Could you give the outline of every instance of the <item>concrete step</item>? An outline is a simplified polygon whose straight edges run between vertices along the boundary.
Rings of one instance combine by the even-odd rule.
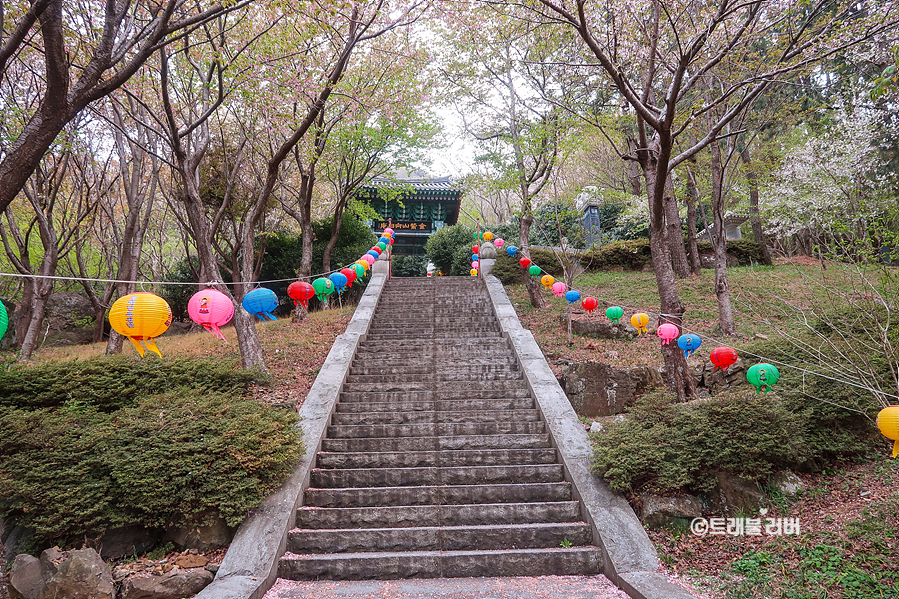
[[[550,447],[549,434],[523,434],[448,436],[373,438],[327,438],[322,441],[322,450],[328,452],[405,452],[489,449],[543,448]]]
[[[287,551],[297,554],[414,551],[446,551],[497,550],[517,548],[558,548],[566,540],[574,546],[591,545],[593,533],[585,523],[570,522],[566,523],[538,523],[462,526],[426,526],[406,528],[338,529],[293,529],[288,534]]]
[[[533,400],[529,398],[508,398],[506,399],[488,399],[466,400],[459,399],[447,400],[424,400],[416,402],[365,402],[359,401],[337,402],[336,407],[336,413],[398,412],[403,413],[417,411],[461,411],[484,410],[492,411],[499,410],[527,410],[535,408]]]
[[[332,415],[331,425],[395,424],[436,423],[492,422],[514,421],[519,422],[540,420],[539,410],[534,409],[526,410],[500,410],[492,411],[488,410],[462,411],[404,411],[356,413],[336,413]]]
[[[475,380],[427,381],[393,381],[384,376],[385,380],[377,382],[345,382],[342,390],[347,393],[354,393],[375,392],[379,393],[421,391],[432,391],[440,396],[445,397],[444,393],[450,393],[464,391],[479,391],[479,395],[487,397],[491,394],[498,392],[505,394],[507,390],[524,389],[526,384],[523,378],[508,380],[493,380],[483,381]]]
[[[534,422],[498,422],[452,423],[393,424],[367,425],[332,425],[327,428],[327,437],[331,439],[352,438],[428,437],[445,437],[500,435],[541,434],[545,432],[545,424],[541,421]]]
[[[518,363],[511,358],[492,358],[488,356],[477,358],[465,357],[448,361],[418,357],[411,360],[393,361],[373,360],[363,359],[361,365],[351,367],[349,373],[353,375],[379,375],[402,376],[418,374],[441,374],[466,372],[473,375],[480,372],[501,372],[518,371]]]
[[[393,390],[378,389],[362,391],[341,391],[339,398],[339,402],[367,402],[384,403],[397,402],[402,403],[424,401],[469,401],[511,399],[532,399],[530,392],[525,386],[515,388],[503,389],[484,388],[448,389],[443,388],[436,390],[433,385],[428,389],[406,390],[401,389]]]
[[[422,344],[426,341],[438,341],[442,343],[448,340],[458,341],[459,332],[451,330],[426,330],[424,331],[409,331],[408,335],[399,336],[391,333],[371,332],[366,333],[366,342],[398,345],[402,343],[413,344]],[[465,331],[470,340],[475,340],[479,343],[493,343],[503,338],[498,328],[483,329]]]
[[[452,526],[498,524],[514,524],[556,522],[572,522],[580,520],[579,501],[559,501],[552,502],[477,504],[449,505],[389,506],[349,508],[320,508],[300,507],[297,512],[297,527],[309,529],[356,528],[358,529],[377,528],[412,527],[425,523],[437,526]]]
[[[452,485],[426,486],[339,488],[307,488],[304,494],[304,505],[315,507],[337,508],[350,507],[429,505],[441,505],[548,502],[572,501],[570,482],[556,482],[517,484]]]
[[[419,373],[415,374],[348,374],[346,384],[361,384],[384,385],[385,379],[391,380],[391,385],[405,385],[409,383],[455,383],[455,381],[463,381],[467,383],[519,380],[523,379],[522,372],[509,366],[504,367],[481,367],[450,369],[437,368],[435,372],[424,374]]]
[[[335,556],[313,554],[299,555],[287,553],[279,562],[278,576],[285,579],[384,580],[411,578],[567,575],[591,575],[601,572],[601,558],[597,548],[589,547],[520,549],[469,551],[377,552],[342,554]]]
[[[543,464],[527,465],[517,464],[513,465],[439,467],[338,469],[312,469],[310,486],[320,488],[397,487],[414,487],[440,485],[471,485],[517,483],[537,483],[560,482],[565,479],[561,464]]]
[[[410,452],[318,452],[316,459],[316,467],[324,469],[335,468],[357,469],[362,468],[399,468],[432,467],[485,466],[524,464],[553,464],[556,459],[556,451],[552,448],[538,448],[534,449],[430,451]]]

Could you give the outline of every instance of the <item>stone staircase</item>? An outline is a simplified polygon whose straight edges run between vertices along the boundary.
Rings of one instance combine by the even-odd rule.
[[[367,336],[360,343],[321,448],[284,555],[279,562],[278,577],[290,579],[376,579],[597,574],[601,569],[601,554],[592,544],[592,529],[582,521],[581,511],[521,371],[492,311],[483,281],[477,278],[393,279],[384,288]]]

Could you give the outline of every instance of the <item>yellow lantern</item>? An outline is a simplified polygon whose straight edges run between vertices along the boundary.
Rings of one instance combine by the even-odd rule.
[[[649,316],[645,313],[636,313],[631,318],[631,324],[637,329],[639,334],[646,333],[647,329],[646,328],[649,322]]]
[[[110,324],[115,331],[131,340],[140,355],[144,356],[145,352],[144,347],[138,342],[143,341],[146,347],[161,357],[161,353],[153,340],[167,330],[172,320],[172,312],[166,301],[155,294],[143,292],[138,292],[121,297],[112,305],[109,315]]]
[[[478,272],[478,270],[473,268],[471,269],[470,270],[470,275],[473,276],[477,276]]]
[[[356,263],[362,265],[366,271],[372,266],[367,261],[363,259],[360,259],[356,261]]]
[[[484,240],[489,242],[490,241],[494,238],[494,235],[489,231],[488,231],[483,234],[483,238]]]
[[[550,288],[556,280],[551,276],[549,275],[544,275],[541,279],[541,281],[542,285],[546,288]]]
[[[888,438],[894,441],[892,455],[895,459],[899,453],[899,405],[891,405],[881,410],[878,415],[876,423],[882,434]]]

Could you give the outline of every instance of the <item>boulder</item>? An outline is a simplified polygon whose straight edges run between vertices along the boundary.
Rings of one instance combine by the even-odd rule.
[[[583,362],[570,365],[559,378],[559,382],[577,414],[592,417],[613,415],[624,412],[626,407],[630,406],[636,397],[644,393],[649,389],[663,384],[661,375],[657,369],[650,367],[638,367],[626,369],[617,369],[607,364],[599,362]]]
[[[716,369],[710,360],[699,357],[695,359],[692,356],[689,360],[697,384],[711,391],[728,389],[736,385],[749,384],[746,378],[746,367],[743,360],[739,359],[727,369]]]
[[[699,499],[691,495],[676,496],[672,497],[649,494],[644,494],[640,496],[642,504],[641,518],[645,526],[652,528],[664,528],[668,527],[687,528],[693,519],[702,515],[702,506]]]
[[[748,514],[755,513],[759,508],[767,503],[767,496],[755,481],[744,479],[730,473],[717,473],[716,478],[716,484],[708,499],[712,510],[724,515],[732,517],[741,514]]]
[[[5,550],[5,556],[7,564],[12,563],[19,551],[19,547],[25,544],[33,536],[33,528],[17,525],[13,526],[11,523],[6,523],[6,530],[4,534],[3,543]]]
[[[572,333],[585,336],[603,339],[635,339],[638,335],[637,329],[623,319],[617,323],[607,320],[604,316],[601,318],[575,318],[576,314],[572,314]],[[560,314],[559,319],[562,327],[567,327],[567,314]]]
[[[89,343],[93,340],[94,313],[92,305],[86,297],[74,292],[58,292],[50,295],[47,301],[46,308],[44,326],[49,328],[46,344],[51,345],[67,345]]]
[[[715,269],[715,257],[713,253],[700,253],[700,259],[701,267],[705,269]],[[739,266],[739,261],[734,255],[727,253],[726,256],[726,267],[734,267]]]
[[[204,568],[184,570],[177,568],[158,576],[153,575],[126,579],[123,584],[120,599],[178,599],[195,595],[212,582],[214,575]]]
[[[115,599],[116,594],[111,571],[94,549],[84,549],[64,552],[55,547],[44,551],[39,559],[22,554],[16,557],[10,579],[10,593],[13,599]]]
[[[806,487],[804,483],[795,473],[788,471],[783,471],[773,474],[769,479],[769,485],[783,494],[789,496],[795,496]]]
[[[201,551],[206,551],[228,545],[233,538],[234,530],[228,526],[223,518],[217,517],[208,525],[187,527],[170,529],[166,531],[163,538],[163,542],[172,542],[179,550],[194,549]]]
[[[104,559],[112,559],[124,557],[142,555],[154,547],[157,543],[161,535],[160,531],[149,529],[139,526],[129,526],[107,530],[103,533],[98,542],[100,555]]]

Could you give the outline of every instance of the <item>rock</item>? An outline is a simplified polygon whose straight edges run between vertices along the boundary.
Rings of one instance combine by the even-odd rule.
[[[576,319],[573,314],[572,321],[572,332],[574,334],[603,339],[635,339],[638,335],[637,329],[632,326],[623,320],[617,323],[609,321],[606,319],[593,319],[589,318],[583,319]],[[560,314],[559,319],[562,326],[567,328],[567,314]]]
[[[734,516],[738,514],[750,514],[755,512],[767,502],[767,497],[756,482],[738,477],[738,476],[726,473],[719,473],[716,477],[716,485],[709,499],[712,508],[722,514],[729,516]]]
[[[769,478],[769,484],[772,488],[776,489],[785,495],[794,496],[806,487],[803,482],[795,473],[788,471],[782,471],[774,474]]]
[[[205,566],[206,570],[213,574],[216,574],[220,568],[221,563],[210,563]]]
[[[89,299],[77,293],[71,292],[58,292],[50,295],[47,301],[46,308],[44,326],[49,328],[46,344],[51,345],[68,345],[90,343],[93,339],[94,311]]]
[[[7,529],[4,544],[7,564],[12,563],[19,551],[19,547],[33,535],[33,529],[19,525],[12,526],[11,524],[7,524]]]
[[[13,565],[14,575],[10,578],[11,596],[16,599],[115,599],[115,589],[111,571],[94,549],[84,549],[64,552],[56,548],[44,550],[39,560],[31,556],[19,555]]]
[[[105,531],[98,541],[101,556],[104,560],[144,554],[156,545],[161,535],[160,531],[145,528],[138,526],[128,526]]]
[[[174,566],[181,568],[193,568],[204,567],[208,564],[209,560],[204,556],[196,554],[190,554],[184,555],[177,556],[174,560]]]
[[[597,421],[593,421],[595,422],[592,422],[589,431],[589,433],[593,434],[594,433],[598,433],[602,432],[603,428],[603,424]]]
[[[234,532],[232,528],[228,527],[224,519],[219,517],[215,519],[211,525],[180,528],[167,530],[163,537],[164,542],[171,541],[179,550],[194,549],[205,551],[228,545],[233,537]]]
[[[702,253],[700,256],[700,262],[703,269],[715,269],[715,259],[714,254],[708,253]],[[730,254],[726,254],[726,267],[734,267],[739,266],[739,260],[734,256]]]
[[[650,388],[663,385],[659,371],[650,367],[639,367],[620,370],[600,362],[584,362],[570,365],[559,378],[559,382],[569,399],[577,414],[594,417],[599,416],[606,416],[623,412],[625,408],[632,404],[636,396],[644,393]]]
[[[671,497],[648,494],[640,495],[642,501],[641,518],[646,527],[655,528],[676,527],[685,528],[689,525],[691,520],[702,515],[702,505],[698,498],[691,495],[687,495]]]
[[[735,363],[725,370],[720,368],[716,370],[714,364],[707,360],[704,361],[701,373],[697,374],[694,370],[694,377],[697,381],[697,384],[711,391],[724,389],[732,387],[736,385],[749,384],[745,376],[746,368],[742,359],[738,359]]]
[[[40,560],[28,554],[18,554],[13,562],[9,577],[9,593],[13,599],[37,599],[45,587]]]
[[[206,569],[199,569],[185,570],[175,569],[158,576],[137,577],[126,579],[122,587],[120,599],[179,599],[197,594],[211,582],[214,577],[212,573]]]

